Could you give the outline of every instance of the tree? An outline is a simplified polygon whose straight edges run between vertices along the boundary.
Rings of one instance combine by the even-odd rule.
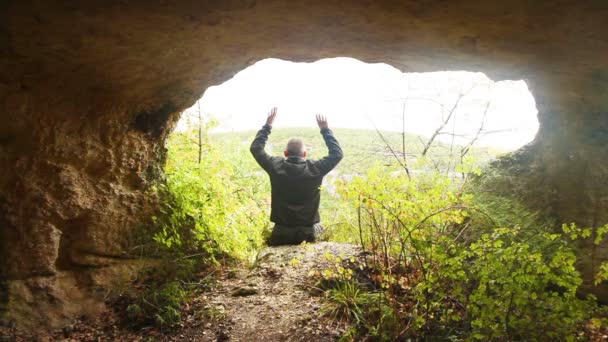
[[[491,96],[493,87],[493,82],[489,80],[485,82],[473,82],[469,85],[462,82],[458,85],[458,89],[453,96],[445,90],[440,90],[435,82],[435,94],[420,96],[410,94],[409,80],[406,95],[388,100],[401,102],[401,148],[395,148],[377,127],[376,130],[385,146],[407,175],[411,178],[411,168],[408,164],[408,155],[416,158],[422,158],[430,162],[437,171],[448,173],[453,172],[466,163],[466,157],[471,153],[482,138],[489,134],[500,132],[496,130],[489,130],[485,129],[488,114],[492,106]],[[429,138],[425,139],[420,138],[420,150],[415,152],[411,151],[408,153],[405,139],[406,133],[408,104],[414,101],[423,101],[430,102],[439,112],[440,119]],[[463,114],[467,115],[472,110],[476,111],[479,120],[471,131],[465,133],[456,131],[458,121]],[[486,94],[485,99],[474,93],[482,87]],[[448,153],[432,153],[438,149],[444,149]],[[444,139],[440,139],[441,136],[449,136],[449,143]],[[462,177],[466,177],[466,173],[461,170]],[[416,113],[416,115],[424,115],[429,113]]]
[[[181,114],[186,117],[187,121],[187,127],[185,133],[188,135],[187,140],[196,145],[197,151],[197,163],[201,164],[204,147],[207,143],[205,140],[205,136],[207,133],[209,127],[206,127],[201,106],[201,101],[199,100],[196,105],[187,110]],[[196,137],[192,137],[192,133],[196,133]]]

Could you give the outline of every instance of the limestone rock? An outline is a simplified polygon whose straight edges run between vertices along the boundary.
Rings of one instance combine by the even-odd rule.
[[[232,291],[232,296],[237,297],[249,296],[258,294],[259,290],[254,286],[244,286],[246,287],[241,287],[237,288]]]

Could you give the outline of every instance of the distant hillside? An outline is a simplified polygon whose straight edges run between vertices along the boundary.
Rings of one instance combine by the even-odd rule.
[[[360,173],[377,163],[390,167],[398,168],[399,164],[386,144],[375,130],[334,128],[333,132],[343,148],[345,157],[338,169],[345,173]],[[327,149],[317,128],[274,128],[268,142],[266,150],[271,154],[282,155],[286,142],[292,137],[302,138],[307,146],[310,158],[321,158],[327,154]],[[403,141],[405,141],[405,154],[409,165],[414,165],[428,140],[417,135],[406,134],[404,139],[401,133],[384,131],[380,132],[388,142],[395,153],[401,158],[403,149]],[[212,139],[230,149],[248,148],[257,131],[215,133],[211,134]],[[436,164],[447,165],[451,160],[451,165],[455,165],[461,146],[451,146],[436,142],[426,155]],[[474,148],[468,153],[482,163],[492,159],[506,151],[490,148]],[[450,159],[450,155],[456,156]]]

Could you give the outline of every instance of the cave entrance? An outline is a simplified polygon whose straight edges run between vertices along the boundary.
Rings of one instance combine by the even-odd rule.
[[[333,217],[342,210],[337,205],[335,182],[349,179],[379,164],[389,175],[406,172],[408,176],[419,173],[440,172],[454,178],[465,177],[464,164],[476,168],[504,153],[517,149],[533,140],[538,129],[537,112],[534,99],[523,80],[494,82],[482,73],[460,71],[425,73],[404,73],[386,64],[369,64],[350,58],[333,58],[310,63],[296,63],[275,59],[265,59],[240,72],[223,84],[208,88],[200,100],[184,112],[167,143],[169,154],[166,171],[170,186],[203,231],[212,236],[222,252],[250,258],[261,244],[269,223],[270,190],[267,178],[250,155],[249,148],[256,131],[264,125],[269,108],[278,107],[278,115],[266,148],[270,154],[281,155],[287,140],[293,136],[302,137],[312,158],[322,158],[327,150],[316,127],[315,113],[325,114],[345,152],[345,159],[326,178],[322,196],[329,197],[321,203],[321,216]]]
[[[189,139],[196,144],[200,143],[197,131],[201,126],[198,121],[223,142],[227,136],[239,137],[256,130],[264,123],[265,115],[271,107],[279,107],[279,114],[275,126],[278,131],[286,129],[291,132],[300,127],[315,128],[314,113],[327,114],[332,128],[357,130],[380,131],[389,142],[401,137],[402,144],[393,151],[402,156],[414,158],[418,155],[436,152],[454,145],[480,147],[484,148],[489,158],[520,148],[534,139],[539,126],[534,98],[523,80],[514,80],[495,82],[480,72],[454,71],[423,73],[404,73],[387,64],[368,64],[352,58],[332,58],[310,63],[297,63],[276,59],[262,60],[236,74],[233,78],[220,85],[210,87],[192,107],[184,111],[173,136],[190,132],[195,135]],[[371,143],[360,148],[371,153],[378,153],[378,145],[386,144],[375,132]],[[404,137],[418,141],[418,145],[403,143]],[[271,136],[270,148],[279,143]],[[169,148],[176,146],[170,142]]]

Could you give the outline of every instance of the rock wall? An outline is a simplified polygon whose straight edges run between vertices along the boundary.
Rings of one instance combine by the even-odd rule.
[[[0,3],[0,267],[5,289],[0,309],[7,317],[32,316],[42,318],[57,313],[57,322],[78,312],[78,305],[66,310],[70,289],[88,292],[95,269],[120,262],[129,251],[129,235],[155,211],[157,199],[145,190],[160,173],[164,140],[182,110],[190,105],[211,85],[220,83],[262,58],[274,57],[295,61],[311,61],[325,57],[348,56],[368,62],[385,62],[405,71],[467,70],[484,72],[493,80],[526,79],[537,101],[541,127],[535,142],[512,159],[513,177],[531,206],[547,211],[561,221],[596,227],[608,221],[608,168],[607,164],[608,119],[608,3],[602,0],[516,0],[512,1],[488,0],[451,1],[431,0],[338,1],[212,0],[203,1],[93,0],[84,2],[53,0],[7,0]],[[606,248],[583,247],[581,255],[595,254],[597,261],[605,258]],[[589,284],[596,261],[582,264]],[[45,306],[45,311],[32,309],[40,301],[66,304]]]

